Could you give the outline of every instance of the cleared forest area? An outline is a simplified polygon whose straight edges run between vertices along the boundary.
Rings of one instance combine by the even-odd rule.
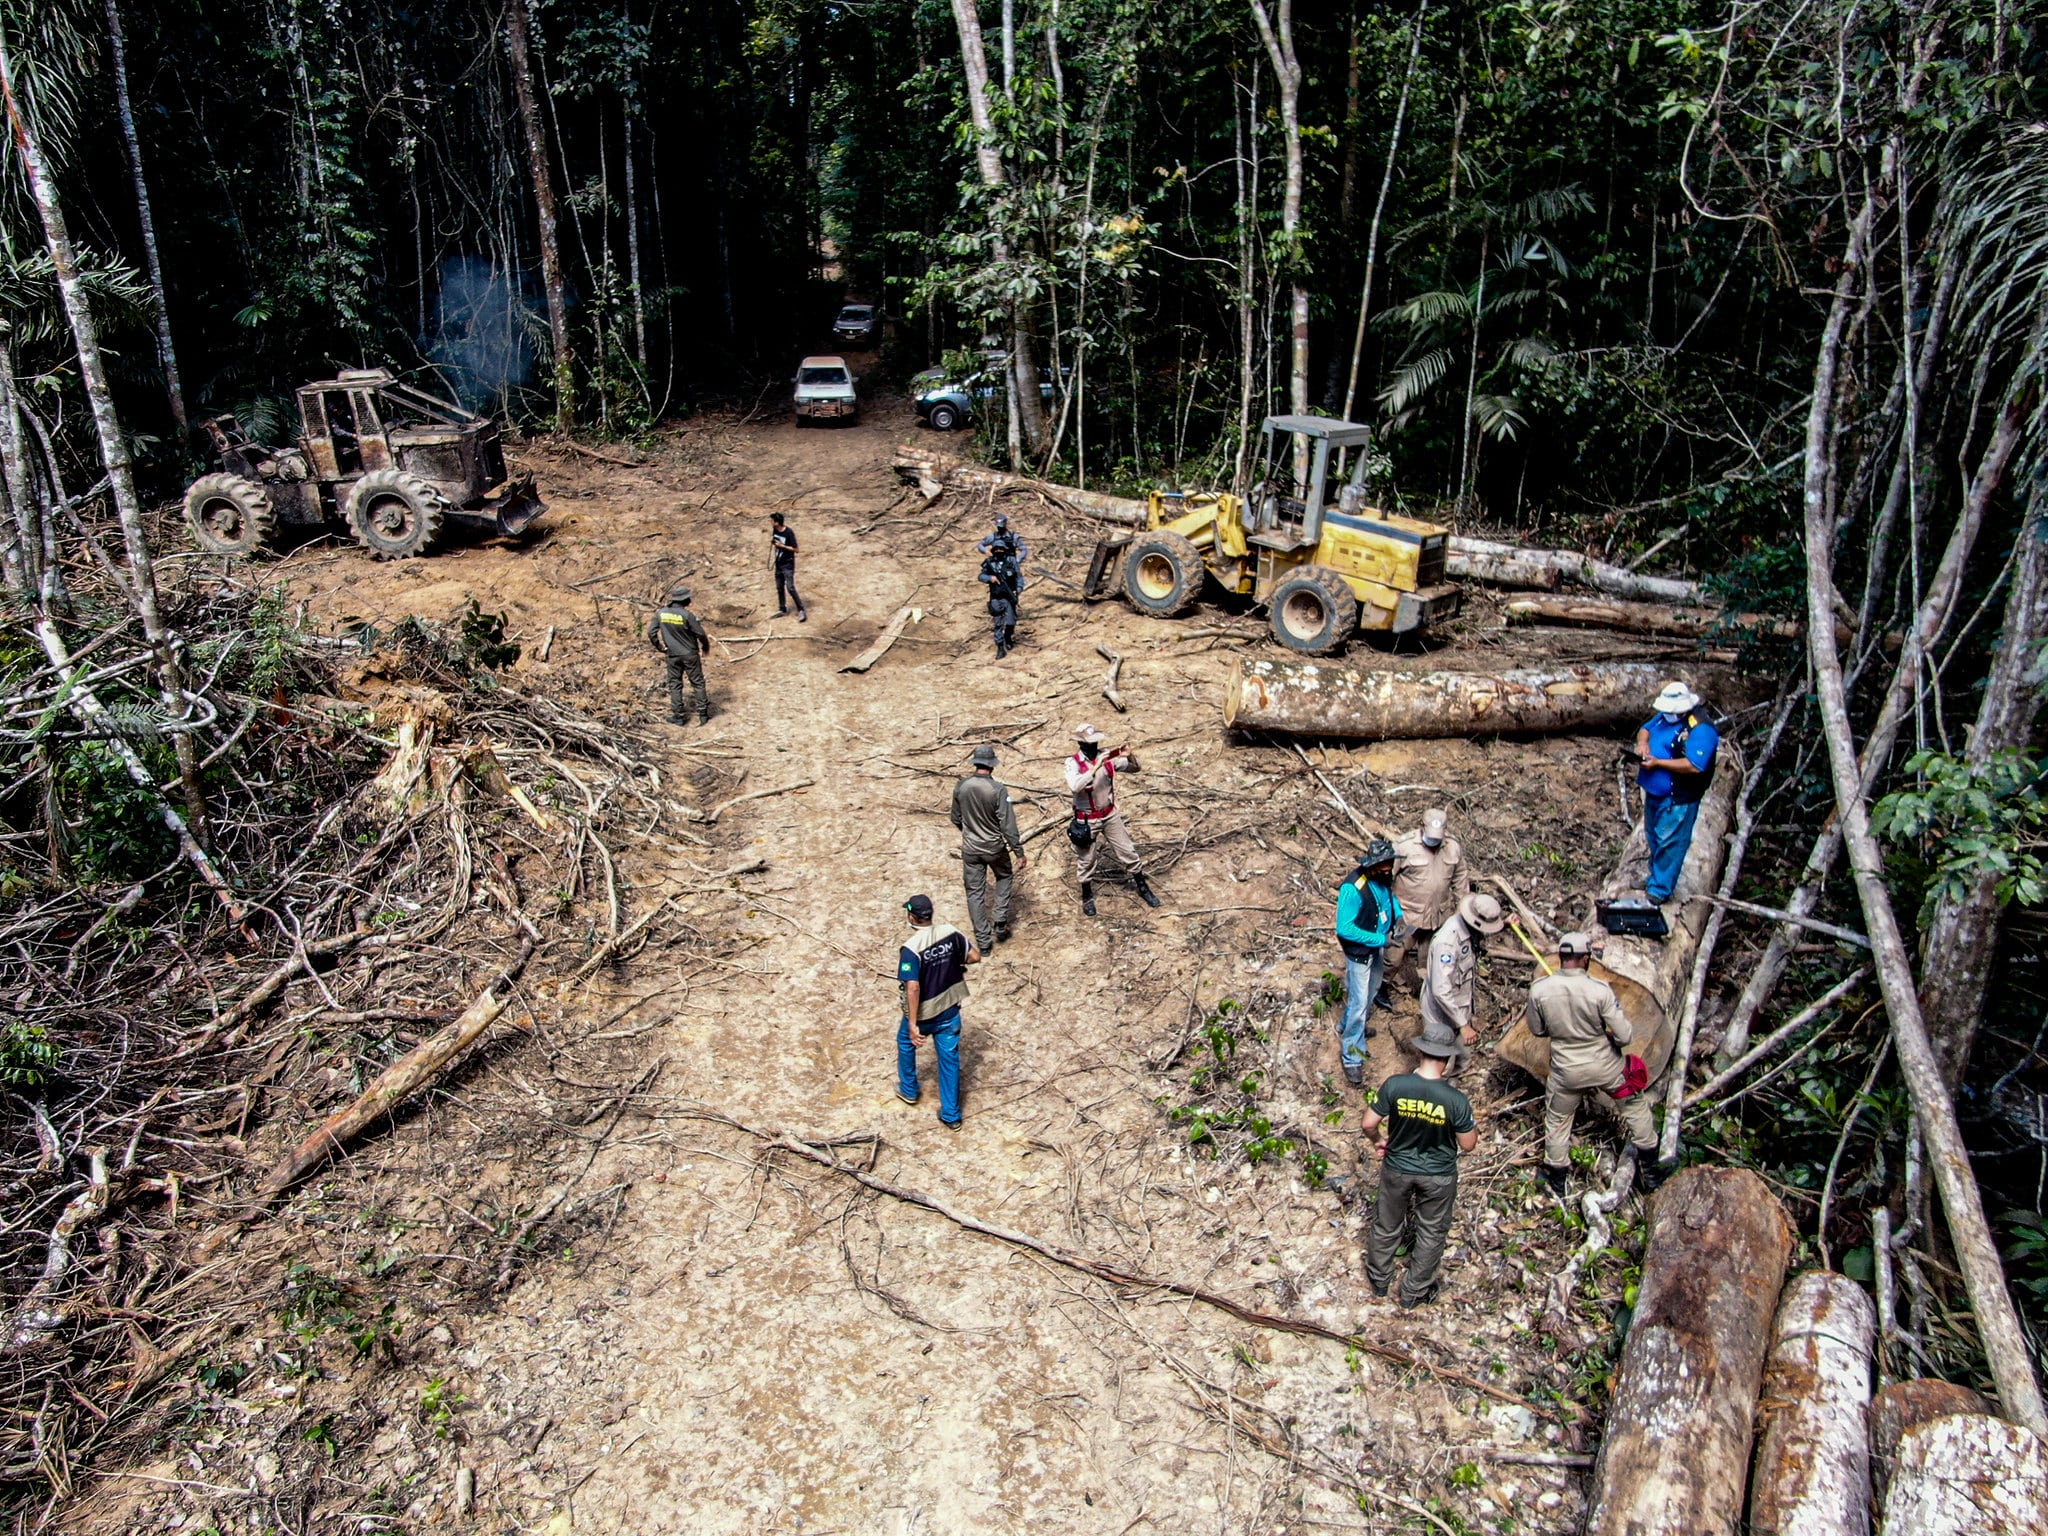
[[[1367,1531],[1942,1530],[2037,1515],[2048,1320],[2042,874],[2048,182],[2037,7],[1304,6],[1285,0],[693,0],[0,5],[0,1355],[0,1487],[19,1531]],[[1360,1263],[1381,1174],[1361,1127],[1371,1087],[1417,1063],[1414,987],[1396,985],[1357,1089],[1339,1054],[1338,885],[1435,806],[1513,925],[1478,944],[1474,1111],[1439,1297],[1412,1310],[1372,1295]],[[969,972],[961,1129],[895,1092],[896,954],[911,893],[965,927],[951,786],[988,745],[1025,825],[1016,932]],[[1541,1153],[1551,1047],[1523,1023],[1527,990],[1614,901],[1596,965],[1637,1027],[1659,1144],[1637,1151],[1588,1106],[1559,1198]],[[1659,936],[1627,930],[1649,856],[1631,741],[1665,679],[1695,684],[1724,746]],[[1143,761],[1117,793],[1159,897],[1105,876],[1080,903],[1064,767],[1084,722]],[[679,585],[708,631],[709,724],[670,725],[648,622]],[[998,513],[1029,543],[1016,649],[998,656],[978,567]],[[801,615],[777,615],[768,516],[800,534]],[[1134,574],[1148,534],[1180,561],[1155,613]]]

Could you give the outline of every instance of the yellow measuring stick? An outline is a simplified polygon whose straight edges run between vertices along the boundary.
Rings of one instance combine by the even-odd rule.
[[[1516,919],[1510,917],[1508,924],[1535,960],[1544,975],[1554,974],[1555,969],[1537,948]]]

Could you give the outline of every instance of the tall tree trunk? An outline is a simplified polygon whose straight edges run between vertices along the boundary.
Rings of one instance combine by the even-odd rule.
[[[1292,23],[1292,0],[1278,0],[1276,12],[1269,17],[1264,0],[1250,0],[1253,16],[1279,85],[1286,168],[1281,214],[1285,262],[1290,285],[1290,353],[1289,394],[1290,410],[1299,416],[1308,412],[1309,332],[1309,296],[1304,282],[1305,256],[1300,229],[1303,182],[1303,160],[1299,114],[1299,99],[1303,72],[1295,51]],[[1295,477],[1298,483],[1307,479],[1308,448],[1306,438],[1297,438],[1295,446]]]
[[[33,602],[40,588],[40,544],[34,472],[25,455],[25,438],[8,338],[0,334],[0,491],[5,494],[7,515],[4,546],[5,587],[25,602]]]
[[[1369,316],[1381,228],[1401,145],[1406,112],[1417,67],[1428,0],[1418,5],[1413,27],[1410,51],[1389,141],[1388,153],[1368,237],[1366,259],[1350,366],[1342,413],[1343,419],[1350,420],[1357,393],[1364,340]]]
[[[646,323],[640,247],[640,213],[637,192],[635,109],[632,101],[625,103],[623,144],[629,277],[632,297],[636,360],[641,371],[643,393],[647,386]]]
[[[2048,638],[2048,517],[2032,504],[2019,537],[2001,636],[1964,761],[1979,770],[1999,753],[2024,750],[2030,741],[2042,700],[2033,675],[2043,638]],[[1966,1071],[1996,951],[2000,909],[1995,878],[1986,875],[1960,898],[1941,901],[1926,935],[1920,997],[1943,1073],[1952,1091],[1959,1086]]]
[[[1474,406],[1490,249],[1490,219],[1482,227],[1482,242],[1472,318],[1472,333],[1468,372],[1468,380],[1463,413],[1463,431],[1457,495],[1455,504],[1461,516],[1465,510],[1468,485],[1472,476],[1475,445]]]
[[[976,0],[953,0],[952,6],[957,28],[975,138],[976,162],[982,184],[988,193],[993,255],[997,263],[1008,266],[1015,256],[1002,224],[1001,191],[1007,186],[1007,177],[989,103],[989,72]],[[1032,338],[1022,307],[1013,301],[1005,306],[1010,341],[1009,368],[1016,395],[1016,413],[1024,451],[1035,455],[1045,443],[1045,423]]]
[[[1254,264],[1255,247],[1253,233],[1256,210],[1256,167],[1249,162],[1239,86],[1233,78],[1234,135],[1237,206],[1238,264],[1236,301],[1239,321],[1240,379],[1236,460],[1232,488],[1240,496],[1247,491],[1246,469],[1250,450],[1250,424],[1251,404],[1256,382]],[[1256,152],[1257,71],[1253,70],[1252,111],[1254,122],[1250,153]]]
[[[525,0],[511,0],[507,8],[507,39],[515,96],[523,127],[529,170],[535,193],[544,288],[549,316],[556,405],[556,429],[565,433],[573,429],[576,417],[574,361],[565,296],[554,179],[536,93]]]
[[[128,445],[116,415],[97,332],[54,181],[27,116],[15,94],[12,62],[4,37],[0,35],[0,93],[25,177],[41,220],[63,304],[79,356],[81,379],[91,410],[110,487],[125,543],[133,594],[148,644],[155,655],[161,692],[169,717],[176,720],[187,714],[183,672],[174,641],[161,618],[152,556],[147,541]],[[190,731],[171,732],[181,779],[187,819],[196,837],[203,824],[204,810],[196,748]]]
[[[2048,1435],[2048,1417],[1997,1249],[1992,1239],[1949,1091],[1926,1027],[1907,953],[1884,880],[1883,856],[1870,827],[1835,631],[1836,593],[1833,580],[1835,409],[1846,323],[1868,247],[1875,195],[1871,195],[1855,220],[1818,354],[1806,436],[1803,504],[1808,608],[1807,638],[1839,815],[1900,1067],[1927,1147],[1954,1247],[1987,1360],[2007,1416],[2038,1434]]]
[[[110,43],[110,68],[118,116],[135,193],[147,273],[153,296],[156,339],[181,456],[187,447],[188,418],[168,316],[167,301],[151,203],[132,109],[125,60],[125,39],[117,0],[104,0]]]

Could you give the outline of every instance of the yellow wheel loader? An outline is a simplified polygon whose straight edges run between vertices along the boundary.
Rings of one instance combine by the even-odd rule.
[[[1206,574],[1232,594],[1251,595],[1268,609],[1272,631],[1282,646],[1306,655],[1337,653],[1359,629],[1411,634],[1443,623],[1460,612],[1461,590],[1444,581],[1449,529],[1420,520],[1385,513],[1366,505],[1363,480],[1370,427],[1303,415],[1269,417],[1262,427],[1260,476],[1248,499],[1229,493],[1151,492],[1143,531],[1101,541],[1094,553],[1083,596],[1096,599],[1120,592],[1139,610],[1161,617],[1178,616],[1197,604]],[[1356,470],[1331,501],[1325,499],[1333,451],[1356,450]],[[1285,461],[1306,467],[1305,479]]]

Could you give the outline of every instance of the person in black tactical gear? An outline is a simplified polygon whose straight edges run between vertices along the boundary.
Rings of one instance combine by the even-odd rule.
[[[1016,616],[1021,616],[1021,596],[1025,583],[1022,566],[1029,554],[1028,547],[1022,539],[1009,528],[1006,515],[998,513],[993,532],[978,542],[977,550],[987,556],[1007,556],[1015,570],[1015,578],[1008,598]]]
[[[790,602],[795,604],[800,623],[807,622],[807,609],[796,587],[795,576],[798,542],[793,530],[788,527],[784,513],[772,513],[771,543],[773,552],[773,571],[778,605],[777,616],[786,616]]]
[[[985,559],[977,579],[989,587],[988,607],[998,659],[1005,657],[1013,647],[1022,579],[1016,557],[999,548]]]
[[[648,628],[649,643],[664,655],[669,699],[669,724],[688,725],[693,702],[700,723],[709,723],[712,713],[703,670],[703,655],[709,644],[709,635],[696,615],[690,611],[691,589],[681,586],[674,588]]]

